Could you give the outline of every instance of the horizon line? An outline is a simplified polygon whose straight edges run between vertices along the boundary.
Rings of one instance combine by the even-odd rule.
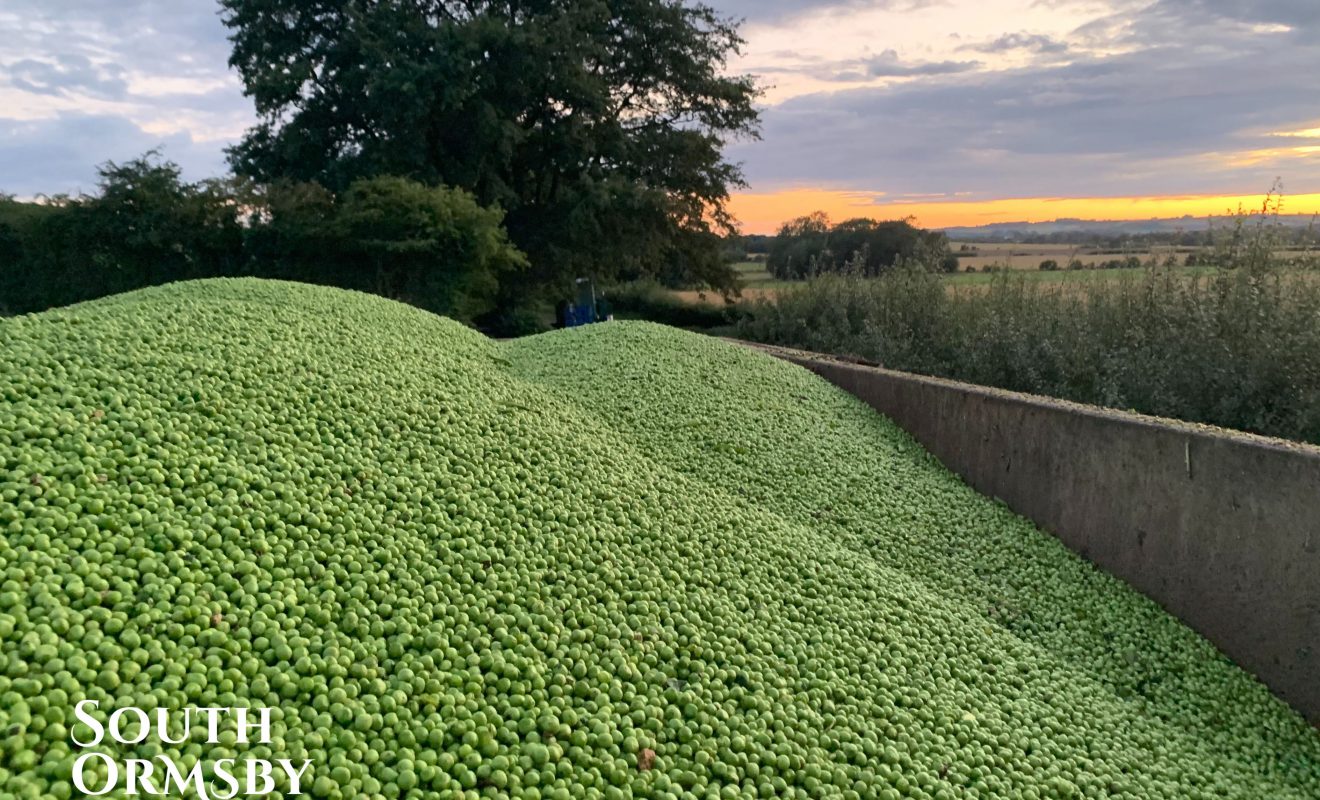
[[[1320,193],[1200,194],[1060,197],[1054,196],[993,198],[972,200],[952,196],[947,200],[878,202],[884,193],[855,190],[815,188],[793,188],[772,192],[743,192],[730,195],[729,209],[745,234],[773,234],[784,222],[821,210],[836,222],[853,218],[885,220],[915,218],[915,224],[929,229],[966,228],[1000,224],[1028,225],[1071,220],[1082,222],[1132,222],[1188,219],[1205,220],[1242,214],[1255,217],[1277,205],[1279,216],[1320,216]]]

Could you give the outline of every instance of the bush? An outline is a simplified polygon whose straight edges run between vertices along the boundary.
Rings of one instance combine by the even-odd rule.
[[[371,293],[402,300],[466,323],[494,308],[502,274],[527,267],[527,260],[510,242],[502,226],[503,212],[481,207],[472,195],[455,188],[429,186],[399,177],[379,177],[355,181],[339,202],[338,219],[345,252],[371,269],[354,269],[355,280],[336,283],[356,283]]]
[[[1041,262],[1039,266],[1039,270],[1044,271],[1056,271],[1059,269],[1059,265],[1057,261],[1053,259],[1046,259]]]
[[[864,281],[855,276],[823,276],[773,299],[750,304],[737,330],[742,338],[874,360],[892,368],[1305,441],[1320,442],[1320,281],[1297,271],[1232,269],[1205,276],[1155,269],[1133,278],[1079,282],[1068,292],[1014,275],[997,275],[983,292],[949,292],[937,277],[912,273]]]
[[[32,312],[162,283],[205,277],[248,276],[269,277],[350,288],[391,297],[467,322],[495,307],[500,276],[526,266],[526,258],[508,242],[500,210],[481,207],[469,193],[395,177],[363,179],[338,196],[316,184],[279,183],[261,188],[233,181],[183,182],[179,167],[151,153],[127,163],[102,165],[98,194],[25,204],[0,196],[0,312]]]
[[[489,335],[501,338],[515,338],[547,332],[553,329],[556,317],[554,308],[548,301],[535,297],[528,297],[519,302],[502,305],[497,311],[479,320],[475,327]]]
[[[0,273],[0,306],[17,313],[30,312],[169,281],[238,273],[242,262],[242,231],[237,204],[232,201],[232,186],[222,181],[183,183],[179,167],[150,153],[123,164],[107,163],[99,168],[99,192],[96,196],[56,197],[41,203],[20,203],[7,198],[0,202],[0,219],[7,231],[7,250]]]

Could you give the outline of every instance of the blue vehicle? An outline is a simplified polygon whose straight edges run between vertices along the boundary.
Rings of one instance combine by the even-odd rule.
[[[558,312],[558,322],[560,328],[570,328],[613,319],[603,301],[598,301],[593,282],[590,278],[578,278],[575,282],[577,286],[577,296],[575,301],[561,303]]]

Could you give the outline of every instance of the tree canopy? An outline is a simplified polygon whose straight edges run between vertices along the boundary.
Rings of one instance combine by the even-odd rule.
[[[96,195],[58,196],[34,204],[0,198],[0,312],[34,311],[163,282],[233,273],[240,268],[242,231],[230,181],[214,179],[191,184],[182,180],[179,166],[152,152],[123,163],[109,162],[98,167],[98,189]]]
[[[733,137],[756,135],[756,89],[751,77],[726,75],[726,60],[742,46],[735,24],[710,9],[672,0],[395,0],[380,3],[343,0],[220,0],[233,45],[232,60],[256,106],[260,121],[230,153],[235,171],[260,181],[315,181],[338,193],[360,178],[386,174],[469,190],[481,205],[502,207],[510,236],[533,266],[511,286],[567,287],[575,276],[662,275],[720,287],[733,284],[734,276],[722,257],[720,236],[733,228],[726,206],[729,189],[743,184],[740,169],[723,158],[724,144]]]
[[[151,153],[127,162],[101,165],[98,193],[25,204],[0,195],[0,314],[33,311],[166,282],[196,278],[244,275],[288,279],[357,289],[395,298],[466,322],[494,310],[501,277],[526,269],[526,258],[509,242],[498,210],[482,207],[467,191],[388,176],[358,179],[337,195],[318,184],[280,181],[264,186],[241,180],[183,181],[178,166]]]
[[[854,269],[865,275],[876,275],[889,269],[901,260],[914,261],[936,272],[957,270],[957,257],[952,254],[947,237],[943,233],[916,228],[909,220],[876,221],[868,218],[856,218],[833,224],[822,211],[785,222],[769,245],[767,269],[779,279],[801,279],[817,272],[830,272]]]

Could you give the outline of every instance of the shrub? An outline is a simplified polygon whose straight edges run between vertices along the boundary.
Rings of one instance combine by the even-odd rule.
[[[179,166],[150,153],[122,164],[107,163],[98,168],[99,188],[97,196],[57,197],[38,203],[22,203],[0,198],[0,221],[8,228],[9,252],[0,271],[0,306],[15,312],[29,312],[168,281],[238,273],[243,262],[241,217],[226,181],[183,182]]]
[[[341,199],[336,215],[344,250],[357,262],[356,269],[335,283],[404,301],[465,322],[493,310],[503,274],[527,267],[527,259],[510,243],[502,225],[503,212],[480,206],[472,195],[456,188],[428,186],[405,178],[384,176],[355,181]]]
[[[1320,441],[1320,281],[1297,271],[1223,270],[1208,276],[1155,269],[1136,277],[1075,283],[1068,292],[1012,274],[997,275],[984,291],[949,292],[936,276],[904,275],[864,281],[853,276],[817,278],[801,288],[747,306],[738,334],[748,339],[866,358],[897,369],[1312,442]]]
[[[494,308],[500,276],[527,266],[524,256],[508,242],[500,210],[481,207],[471,195],[453,188],[428,186],[404,178],[382,177],[360,180],[339,196],[316,184],[283,182],[259,187],[233,181],[183,182],[179,167],[150,153],[131,162],[101,166],[98,194],[24,204],[0,196],[0,310],[32,312],[138,288],[194,278],[251,275],[338,286],[384,295],[467,321]]]

